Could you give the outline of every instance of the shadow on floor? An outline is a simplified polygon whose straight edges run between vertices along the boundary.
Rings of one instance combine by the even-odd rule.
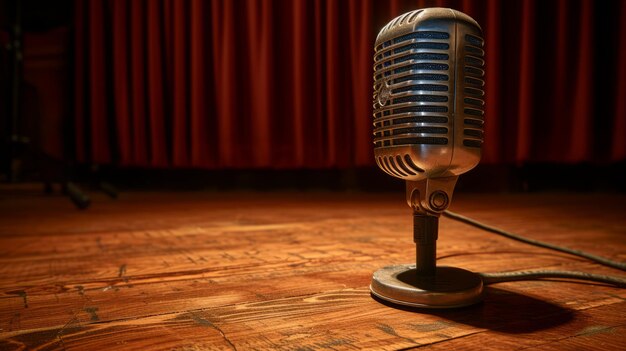
[[[528,333],[552,328],[567,323],[575,318],[575,311],[532,297],[507,290],[491,287],[486,287],[484,293],[484,299],[482,303],[468,307],[446,310],[422,309],[396,305],[372,296],[377,301],[390,307],[407,311],[431,314],[449,320],[450,322],[468,325],[475,327],[493,330],[504,333],[515,334]]]

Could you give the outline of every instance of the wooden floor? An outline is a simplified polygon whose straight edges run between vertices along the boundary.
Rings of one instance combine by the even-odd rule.
[[[367,288],[373,271],[385,265],[411,262],[414,256],[411,228],[412,219],[403,194],[292,193],[123,193],[117,201],[94,193],[92,208],[79,212],[63,197],[41,195],[38,189],[0,189],[0,349],[151,350],[399,350],[416,348],[426,350],[530,349],[537,350],[626,350],[626,290],[595,284],[560,281],[535,281],[495,284],[487,289],[484,304],[451,311],[415,311],[392,308],[372,299]],[[523,235],[626,261],[626,197],[622,195],[559,194],[537,195],[481,195],[457,194],[450,209]],[[447,219],[440,220],[439,263],[484,272],[550,268],[625,275],[620,272],[562,254],[521,244]]]

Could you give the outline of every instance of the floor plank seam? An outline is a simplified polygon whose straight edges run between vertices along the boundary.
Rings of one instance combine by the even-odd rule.
[[[214,323],[201,317],[194,312],[190,312],[190,314],[194,320],[195,321],[201,324],[210,326],[212,328],[219,332],[223,338],[230,347],[232,350],[237,351],[236,347],[226,335],[220,327]]]
[[[357,288],[347,288],[347,289],[324,291],[314,293],[297,295],[284,297],[262,301],[246,302],[201,308],[197,309],[175,311],[137,316],[132,317],[112,319],[108,320],[90,321],[84,322],[85,325],[102,325],[110,323],[123,322],[142,319],[180,314],[187,313],[192,314],[211,310],[221,308],[226,308],[257,303],[264,303],[284,300],[303,297],[311,297],[323,293],[330,293],[351,290],[360,290]],[[58,329],[59,327],[66,328],[70,324],[69,322],[62,326],[58,325],[50,327],[37,328],[24,330],[8,333],[10,337],[26,334],[29,332],[33,331],[37,332]],[[0,340],[3,336],[0,332]],[[367,290],[369,288],[363,288],[363,290]],[[74,314],[73,319],[76,317]]]
[[[589,333],[579,333],[575,335],[570,335],[563,338],[556,339],[543,343],[526,347],[518,349],[516,350],[521,351],[530,349],[534,349],[539,347],[561,342],[570,339],[576,338],[581,336],[590,335]],[[599,331],[593,332],[596,333],[601,333],[605,331],[613,330],[613,329],[621,327],[626,326],[626,324],[617,324],[619,325],[607,326]]]
[[[136,281],[153,279],[165,277],[178,277],[188,275],[193,275],[233,270],[249,267],[255,267],[255,264],[215,268],[208,268],[192,270],[187,270],[164,273],[158,273],[139,275],[125,275],[123,279],[118,276],[100,279],[80,281],[46,284],[56,286],[60,285],[65,286],[84,286],[94,282],[99,283],[113,283],[103,287],[88,288],[84,289],[85,292],[94,291],[109,288],[126,288],[128,284],[137,286],[156,283],[154,282],[138,282]],[[573,260],[564,261],[558,264],[552,264],[546,267],[545,265],[537,266],[532,266],[510,270],[500,270],[504,272],[509,271],[540,269],[558,269],[570,267],[574,270],[577,264],[585,263],[594,264],[584,260],[579,261],[574,258]],[[11,287],[11,289],[26,290],[41,287],[41,285],[29,285],[31,286]],[[177,282],[198,279],[196,278],[183,279],[174,280],[169,280],[166,282]],[[0,296],[0,299],[10,298],[14,298],[14,296]],[[273,264],[278,264],[283,261],[267,262]],[[376,261],[376,257],[371,260],[366,262]],[[387,264],[392,264],[397,261],[392,261]],[[586,267],[584,268],[591,268],[596,266]],[[123,284],[118,285],[119,281]],[[443,258],[437,258],[438,261]],[[304,262],[311,262],[309,260]]]
[[[193,314],[208,311],[215,309],[233,307],[258,303],[265,303],[290,299],[317,295],[323,293],[328,293],[339,292],[349,290],[369,290],[368,286],[361,288],[352,288],[307,294],[298,295],[256,302],[245,302],[205,308],[186,310],[175,311],[124,318],[113,319],[101,321],[90,321],[81,323],[87,325],[103,325],[111,323],[122,322],[144,319],[148,318],[166,316],[186,313]],[[33,332],[45,331],[58,329],[59,325],[51,327],[37,328],[18,331],[5,334],[6,338],[4,339]],[[575,310],[578,312],[591,310],[597,308],[605,307],[610,305],[624,303],[622,301],[602,305],[592,306]],[[457,338],[442,340],[434,343],[409,347],[407,350],[414,348],[430,345],[448,340],[452,340]],[[70,321],[61,327],[61,329],[66,328],[73,320],[77,320],[75,314]],[[458,337],[459,338],[487,331],[487,329]],[[4,338],[0,332],[0,340]],[[569,337],[575,337],[576,335]],[[618,325],[618,327],[623,325]],[[400,349],[400,351],[405,349]]]
[[[487,331],[487,329],[483,329],[472,333],[470,333],[463,335],[442,340],[437,341],[426,344],[417,345],[399,349],[395,350],[398,351],[406,351],[413,350],[424,347],[428,347],[437,344],[444,343],[449,341],[456,340],[475,335],[483,333]]]

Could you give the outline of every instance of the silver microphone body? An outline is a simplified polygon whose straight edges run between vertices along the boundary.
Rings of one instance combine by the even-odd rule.
[[[476,166],[480,160],[483,139],[484,101],[484,54],[481,28],[472,18],[455,10],[443,8],[428,8],[409,12],[394,19],[381,30],[376,40],[374,60],[374,94],[373,98],[374,152],[378,166],[389,175],[406,180],[407,202],[413,210],[413,231],[416,254],[416,263],[383,267],[374,273],[370,287],[374,296],[395,304],[432,308],[450,308],[470,305],[481,300],[483,285],[480,276],[464,269],[436,266],[436,246],[439,216],[449,205],[458,176]]]
[[[443,211],[449,202],[457,177],[475,167],[480,162],[483,139],[484,92],[484,54],[481,28],[472,18],[461,12],[445,8],[427,8],[406,13],[389,22],[379,33],[375,43],[373,112],[374,122],[374,153],[378,166],[389,175],[407,180],[407,199],[410,205],[414,195],[409,188],[423,187],[421,197],[430,197],[437,189],[445,193],[445,199],[440,195],[438,203],[446,206],[431,206],[430,202],[412,205],[430,213]]]

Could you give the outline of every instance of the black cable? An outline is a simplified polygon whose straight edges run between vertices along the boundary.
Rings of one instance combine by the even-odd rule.
[[[561,271],[541,270],[539,271],[525,271],[509,272],[487,273],[479,273],[486,285],[504,282],[527,280],[534,280],[544,278],[562,278],[593,281],[614,285],[621,288],[626,288],[626,279],[618,277],[594,274],[590,273],[570,271]]]
[[[487,225],[472,219],[447,210],[442,213],[448,217],[482,229],[488,231],[501,235],[508,238],[529,244],[562,252],[587,259],[598,263],[607,266],[625,271],[626,271],[626,263],[618,262],[582,251],[556,245],[536,240],[523,237],[501,229]]]
[[[545,278],[562,278],[593,281],[614,285],[621,288],[626,288],[626,279],[621,277],[609,276],[583,272],[551,270],[539,270],[535,271],[501,272],[495,273],[479,273],[486,285],[504,282],[527,280],[533,280]],[[447,210],[442,213],[448,217],[479,228],[491,232],[495,233],[514,240],[529,244],[562,252],[587,259],[603,265],[622,270],[626,270],[626,263],[619,262],[611,260],[582,251],[556,245],[520,236],[504,230],[490,226],[459,214]]]

